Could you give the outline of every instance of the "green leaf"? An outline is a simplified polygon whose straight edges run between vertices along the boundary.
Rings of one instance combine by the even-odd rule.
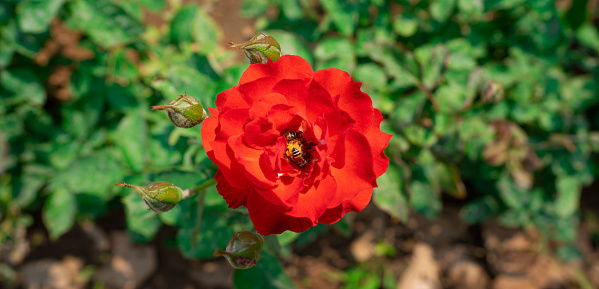
[[[234,228],[229,222],[229,220],[223,212],[219,210],[212,210],[207,208],[203,211],[203,205],[200,209],[198,201],[198,194],[181,201],[178,206],[181,206],[180,222],[181,226],[177,235],[177,240],[178,246],[182,254],[188,258],[211,258],[216,248],[224,248],[235,232]],[[197,214],[202,213],[202,215]]]
[[[355,51],[354,46],[347,38],[334,37],[327,38],[320,41],[314,51],[314,54],[317,60],[317,69],[332,68],[337,68],[346,71],[352,71],[355,66]]]
[[[187,42],[192,42],[193,39],[190,33],[190,27],[192,27],[198,9],[197,5],[188,5],[179,10],[172,20],[170,28],[170,41],[175,44],[179,44]]]
[[[303,10],[298,1],[299,0],[284,0],[286,1],[281,1],[281,9],[286,18],[290,20],[295,20],[300,19],[303,15],[304,14]]]
[[[32,204],[36,199],[40,190],[46,183],[51,174],[53,173],[51,169],[47,167],[35,164],[31,164],[23,167],[23,170],[19,177],[13,182],[13,191],[16,195],[13,198],[13,202],[21,208],[26,208]]]
[[[95,153],[91,155],[82,157],[77,160],[71,165],[67,171],[63,172],[61,177],[66,179],[66,183],[70,189],[76,192],[88,193],[99,197],[104,200],[107,200],[113,196],[116,190],[114,184],[123,182],[124,171],[111,151],[106,149]]]
[[[430,10],[432,18],[439,22],[445,22],[449,17],[453,11],[455,3],[455,0],[437,0],[432,2],[430,6]]]
[[[143,30],[143,26],[134,18],[129,15],[120,7],[107,0],[78,0],[69,3],[70,11],[70,17],[66,19],[67,25],[75,29],[79,29],[85,31],[96,44],[106,47],[111,47],[132,42],[139,38]]]
[[[469,21],[477,20],[481,19],[484,13],[485,6],[483,0],[458,0],[457,5],[459,9],[459,15]]]
[[[514,182],[507,174],[503,174],[496,183],[496,187],[500,194],[501,199],[510,209],[517,210],[521,209],[527,206],[530,202],[531,193],[528,190],[517,185]]]
[[[448,113],[457,112],[461,111],[464,104],[466,100],[466,88],[455,82],[451,81],[446,85],[441,85],[436,92],[435,95],[440,107],[440,111]]]
[[[343,34],[348,36],[353,34],[355,30],[358,17],[358,8],[357,1],[350,1],[328,0],[320,0],[321,4],[326,12],[332,19],[333,22],[338,29]]]
[[[269,0],[243,0],[241,6],[241,14],[243,17],[250,18],[256,18],[265,14],[266,11],[269,6]]]
[[[420,181],[413,181],[410,185],[410,201],[412,208],[421,214],[429,218],[433,218],[437,216],[440,212],[442,208],[442,204],[440,198],[434,191],[430,184],[426,182]]]
[[[359,64],[356,69],[354,76],[357,82],[362,82],[367,85],[379,88],[384,88],[387,84],[387,77],[382,67],[381,66],[371,62],[364,64]]]
[[[407,221],[409,210],[406,197],[403,188],[403,177],[399,168],[391,164],[386,173],[379,177],[377,180],[378,187],[374,189],[373,198],[374,203],[382,210],[394,217],[402,221]]]
[[[135,108],[139,105],[134,93],[132,90],[135,85],[131,85],[124,87],[118,84],[114,83],[109,87],[106,95],[108,103],[111,105],[112,109],[120,111]]]
[[[470,202],[465,206],[464,206],[460,212],[460,216],[466,223],[473,224],[481,222],[490,217],[496,214],[499,210],[499,206],[496,200],[492,197],[488,195]]]
[[[233,284],[236,289],[245,289],[256,288],[257,284],[263,289],[282,289],[295,288],[294,284],[286,274],[282,265],[277,259],[267,251],[265,249],[262,253],[261,257],[256,266],[245,270],[235,270],[233,278]]]
[[[393,22],[393,30],[401,36],[404,37],[409,37],[415,34],[418,29],[418,20],[412,16],[412,14],[403,13],[401,14],[397,14]]]
[[[0,25],[3,24],[7,23],[13,16],[13,12],[14,12],[11,6],[9,6],[9,2],[7,1],[0,1]]]
[[[144,115],[139,111],[132,111],[121,120],[115,132],[114,138],[117,145],[120,149],[127,163],[133,171],[138,172],[142,171],[146,166],[145,155],[146,157],[147,137],[148,134],[146,122],[142,115]]]
[[[5,44],[9,47],[12,47],[17,52],[28,58],[33,58],[37,53],[42,48],[48,37],[48,33],[32,34],[28,34],[22,33],[18,27],[16,19],[10,19],[11,21],[4,25],[0,26],[2,32],[0,35],[1,44]],[[3,54],[8,54],[12,53],[10,48],[4,51],[4,47],[0,46],[3,51]]]
[[[50,238],[54,240],[56,239],[65,233],[74,225],[75,219],[75,215],[77,211],[77,204],[74,195],[67,189],[63,187],[60,187],[51,192],[43,207],[42,214],[42,219],[45,226],[48,230]]]
[[[587,10],[589,0],[572,0],[569,8],[565,14],[565,18],[567,22],[572,30],[576,30],[582,26],[586,21],[590,13]]]
[[[599,30],[594,25],[590,23],[586,23],[579,28],[576,32],[576,36],[579,41],[584,45],[595,50],[595,52],[599,53]]]
[[[218,26],[204,10],[198,7],[192,24],[190,32],[193,40],[198,44],[199,48],[199,53],[203,54],[207,54],[215,51],[218,46],[219,40],[220,42],[221,32]]]
[[[563,218],[567,217],[577,212],[579,208],[580,197],[582,186],[580,182],[576,177],[568,176],[558,176],[556,179],[556,184],[557,196],[554,203],[555,207],[555,211],[557,215]]]
[[[16,70],[2,71],[0,73],[0,85],[3,89],[5,93],[7,92],[15,102],[23,102],[29,105],[42,106],[46,101],[46,93],[44,88],[40,81],[30,70],[24,69],[14,69]]]
[[[62,7],[66,0],[25,0],[18,3],[16,10],[19,25],[22,31],[26,33],[40,33],[47,30],[51,20],[57,13],[61,7]]]

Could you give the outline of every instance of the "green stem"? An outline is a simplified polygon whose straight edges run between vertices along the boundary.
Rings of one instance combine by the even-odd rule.
[[[198,192],[202,190],[204,190],[216,184],[216,180],[214,178],[210,178],[199,185],[192,189],[193,191]]]
[[[201,192],[210,187],[216,184],[216,180],[214,178],[210,178],[199,185],[193,188],[184,190],[182,198],[185,199],[195,194],[201,193]]]
[[[207,191],[203,189],[198,191],[198,201],[196,225],[193,230],[191,236],[192,249],[193,248],[195,248],[197,244],[197,237],[199,234],[201,226],[202,219],[204,208],[204,203],[206,192]],[[212,179],[214,183],[215,183],[214,179]],[[203,184],[206,183],[205,181]]]

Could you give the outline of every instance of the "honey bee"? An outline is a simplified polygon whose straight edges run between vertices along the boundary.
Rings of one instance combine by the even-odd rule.
[[[305,148],[306,142],[302,135],[302,132],[289,131],[284,134],[287,141],[287,148],[285,154],[285,158],[290,162],[296,165],[301,168],[304,168],[308,161],[310,155]]]
[[[284,135],[287,141],[291,141],[297,138],[301,137],[301,136],[303,132],[289,131],[284,134]]]

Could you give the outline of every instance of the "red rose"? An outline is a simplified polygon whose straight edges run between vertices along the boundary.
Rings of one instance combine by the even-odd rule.
[[[264,235],[281,233],[287,230],[302,232],[319,223],[331,224],[337,222],[348,212],[362,210],[369,202],[378,177],[384,173],[388,166],[388,160],[383,151],[392,136],[380,131],[381,112],[373,107],[370,97],[360,90],[361,83],[356,83],[349,74],[337,69],[326,69],[313,72],[309,64],[302,57],[287,55],[277,61],[264,64],[252,64],[243,74],[238,85],[219,94],[216,101],[217,109],[208,109],[211,116],[204,121],[202,128],[203,144],[209,158],[220,167],[216,174],[217,189],[231,208],[245,206],[257,231]]]

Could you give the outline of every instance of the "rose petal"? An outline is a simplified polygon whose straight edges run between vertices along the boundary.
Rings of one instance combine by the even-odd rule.
[[[368,140],[365,136],[352,129],[345,136],[343,140],[338,142],[331,156],[335,160],[331,165],[330,171],[337,181],[338,190],[336,197],[330,204],[329,208],[335,207],[343,201],[354,198],[360,191],[367,189],[371,189],[376,186],[376,177],[372,165],[373,163],[371,149]]]
[[[234,154],[235,162],[245,169],[245,175],[254,185],[262,188],[271,189],[276,185],[277,177],[276,172],[270,171],[265,163],[260,161],[260,157],[263,153],[263,150],[259,150],[249,147],[244,143],[242,135],[237,135],[229,138],[228,141],[228,146]]]
[[[339,189],[337,180],[331,175],[330,175],[325,178],[311,187],[308,191],[299,195],[299,199],[290,211],[285,213],[287,215],[297,217],[307,217],[312,220],[314,225],[317,225],[318,219],[327,209],[328,204],[332,201],[335,196],[335,192]]]
[[[248,108],[250,107],[249,103],[245,99],[245,98],[239,91],[238,87],[236,86],[231,89],[225,91],[218,94],[215,104],[220,111],[222,113],[231,109],[235,109]]]
[[[303,78],[313,73],[312,69],[309,63],[301,57],[292,55],[283,55],[278,61],[274,62],[270,60],[265,64],[258,63],[250,65],[242,75],[239,83],[242,84],[252,82],[261,78],[275,76],[279,79],[294,79]]]
[[[248,109],[232,109],[220,114],[219,120],[220,124],[216,129],[216,133],[215,140],[225,140],[234,135],[237,135],[243,133],[244,126],[247,121],[249,116]]]
[[[264,198],[260,193],[253,192],[248,195],[247,205],[248,211],[253,224],[257,231],[262,235],[279,234],[287,230],[299,233],[305,231],[313,226],[313,222],[307,218],[297,218],[289,216],[282,212],[275,206]]]
[[[249,112],[250,119],[253,119],[266,116],[273,106],[279,104],[288,105],[286,97],[281,94],[277,93],[268,93],[263,95],[259,98],[254,101],[252,106]]]
[[[331,96],[333,101],[337,107],[348,114],[355,122],[353,128],[359,132],[364,133],[370,128],[373,111],[372,100],[368,95],[360,90],[361,83],[356,83],[348,73],[338,69],[332,68],[316,71],[314,74],[314,81],[319,83]]]
[[[372,149],[373,157],[373,165],[374,171],[377,177],[381,176],[387,169],[389,164],[389,158],[384,154],[384,150],[387,146],[389,141],[393,135],[387,134],[380,130],[380,124],[384,118],[378,109],[374,109],[374,116],[372,119],[372,123],[369,129],[365,135],[369,142]]]
[[[327,209],[323,215],[319,218],[318,223],[328,224],[332,224],[338,221],[347,213],[352,211],[356,212],[360,211],[366,207],[370,201],[372,196],[372,189],[366,189],[359,192],[354,198],[350,200],[344,201],[339,205],[333,208]]]
[[[217,185],[216,187],[219,194],[221,195],[228,205],[228,207],[233,209],[237,208],[241,206],[247,206],[248,192],[252,189],[239,189],[232,186],[223,175],[221,170],[217,170],[215,177],[216,182],[217,180]]]
[[[212,151],[212,148],[210,144],[215,139],[216,135],[216,128],[218,125],[218,121],[216,117],[209,117],[202,123],[201,130],[202,143],[205,151],[208,153]],[[211,159],[214,161],[212,158]]]
[[[324,116],[327,120],[328,124],[328,128],[330,135],[344,134],[348,129],[352,127],[355,122],[347,113],[337,108],[329,92],[319,83],[315,81],[312,81],[309,86],[308,91],[307,104],[307,110],[306,114],[309,120],[313,122],[319,117]]]
[[[274,205],[282,208],[287,211],[291,209],[297,202],[299,198],[300,192],[305,188],[303,184],[303,180],[300,178],[283,176],[278,183],[278,186],[273,189],[266,189],[268,190],[257,188],[256,191],[264,198]]]
[[[225,140],[211,142],[210,144],[213,149],[211,159],[219,166],[219,170],[226,180],[228,182],[234,187],[240,189],[248,188],[253,186],[253,183],[249,181],[245,174],[245,168],[235,161],[235,157],[233,151],[229,147]]]

